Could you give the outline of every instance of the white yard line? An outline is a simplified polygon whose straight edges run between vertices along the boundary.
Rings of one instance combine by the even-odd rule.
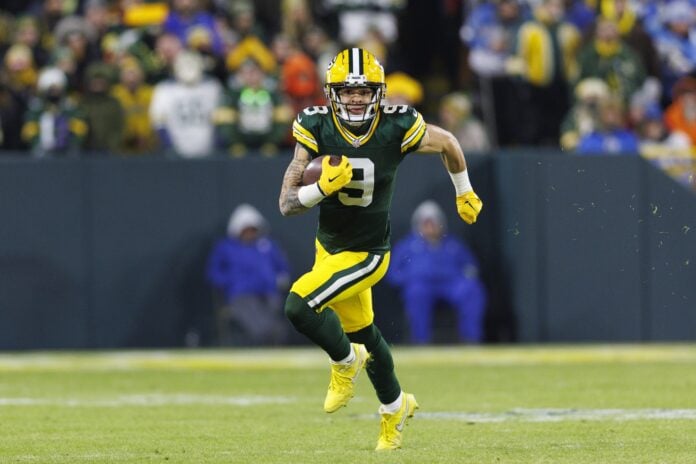
[[[508,411],[500,412],[425,411],[416,413],[417,420],[438,421],[450,421],[472,423],[529,422],[605,421],[662,420],[696,420],[696,409],[668,409],[654,408],[632,409],[606,409],[516,408]],[[40,406],[65,407],[75,408],[84,407],[88,408],[143,407],[194,405],[250,407],[280,404],[289,404],[301,402],[300,398],[284,396],[244,395],[239,396],[209,395],[178,393],[168,394],[145,393],[103,398],[54,398],[0,397],[0,407],[17,406],[23,407]],[[374,420],[375,414],[361,414],[353,417]]]
[[[79,398],[44,398],[10,397],[0,398],[0,407],[7,406],[46,406],[69,407],[114,407],[131,406],[154,407],[173,405],[192,405],[237,406],[245,407],[262,405],[296,403],[297,399],[292,397],[252,395],[240,396],[183,394],[155,394],[148,393],[144,394],[123,395],[111,398],[95,398],[91,399]]]
[[[508,411],[493,413],[461,412],[418,412],[415,417],[419,420],[438,421],[451,421],[471,423],[531,422],[557,422],[580,421],[623,421],[646,420],[696,420],[696,409],[531,409],[519,408]],[[375,415],[361,415],[360,418],[367,419],[373,419]]]

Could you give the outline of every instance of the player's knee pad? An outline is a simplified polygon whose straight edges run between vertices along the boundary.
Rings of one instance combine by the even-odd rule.
[[[325,318],[325,312],[317,313],[297,294],[291,291],[286,300],[284,311],[286,316],[297,330],[304,333],[305,331],[310,330],[322,324]]]
[[[307,312],[312,312],[312,311],[307,304],[300,296],[295,293],[291,292],[286,299],[284,310],[286,317],[295,325],[302,322],[307,316]]]

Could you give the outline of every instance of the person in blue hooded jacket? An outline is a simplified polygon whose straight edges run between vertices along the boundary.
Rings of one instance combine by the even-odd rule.
[[[221,306],[218,311],[219,344],[251,345],[278,344],[286,341],[288,328],[282,309],[283,298],[281,294],[289,285],[289,266],[284,252],[277,243],[268,236],[268,226],[266,220],[256,208],[247,204],[241,204],[233,211],[228,224],[227,235],[216,243],[208,259],[207,272],[208,281],[218,292],[221,298]]]
[[[479,343],[483,341],[483,319],[487,298],[486,290],[478,276],[478,260],[463,240],[446,234],[446,219],[442,210],[434,201],[428,200],[419,205],[412,215],[412,232],[397,242],[392,251],[392,263],[387,277],[388,281],[399,288],[405,308],[409,329],[410,343],[425,344],[432,341],[433,314],[438,302],[446,303],[457,312],[457,328],[460,341],[467,343]]]

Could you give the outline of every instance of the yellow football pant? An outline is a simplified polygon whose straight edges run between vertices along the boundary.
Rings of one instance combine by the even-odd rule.
[[[355,332],[372,324],[374,318],[371,289],[385,274],[389,265],[390,253],[382,254],[348,251],[330,254],[316,240],[316,253],[314,265],[310,271],[302,276],[295,282],[290,290],[303,298],[310,307],[318,313],[328,306],[337,314],[344,331],[348,333]]]

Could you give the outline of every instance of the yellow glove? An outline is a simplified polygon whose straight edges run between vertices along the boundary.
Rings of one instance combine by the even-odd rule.
[[[456,197],[456,204],[458,213],[460,216],[466,223],[471,224],[475,223],[478,215],[482,208],[482,200],[472,191],[468,191],[461,195]]]
[[[353,173],[352,172],[352,166],[346,156],[342,156],[339,164],[335,166],[330,164],[330,156],[325,156],[322,160],[322,172],[318,182],[319,187],[324,194],[324,195],[329,196],[340,190],[351,181]]]

